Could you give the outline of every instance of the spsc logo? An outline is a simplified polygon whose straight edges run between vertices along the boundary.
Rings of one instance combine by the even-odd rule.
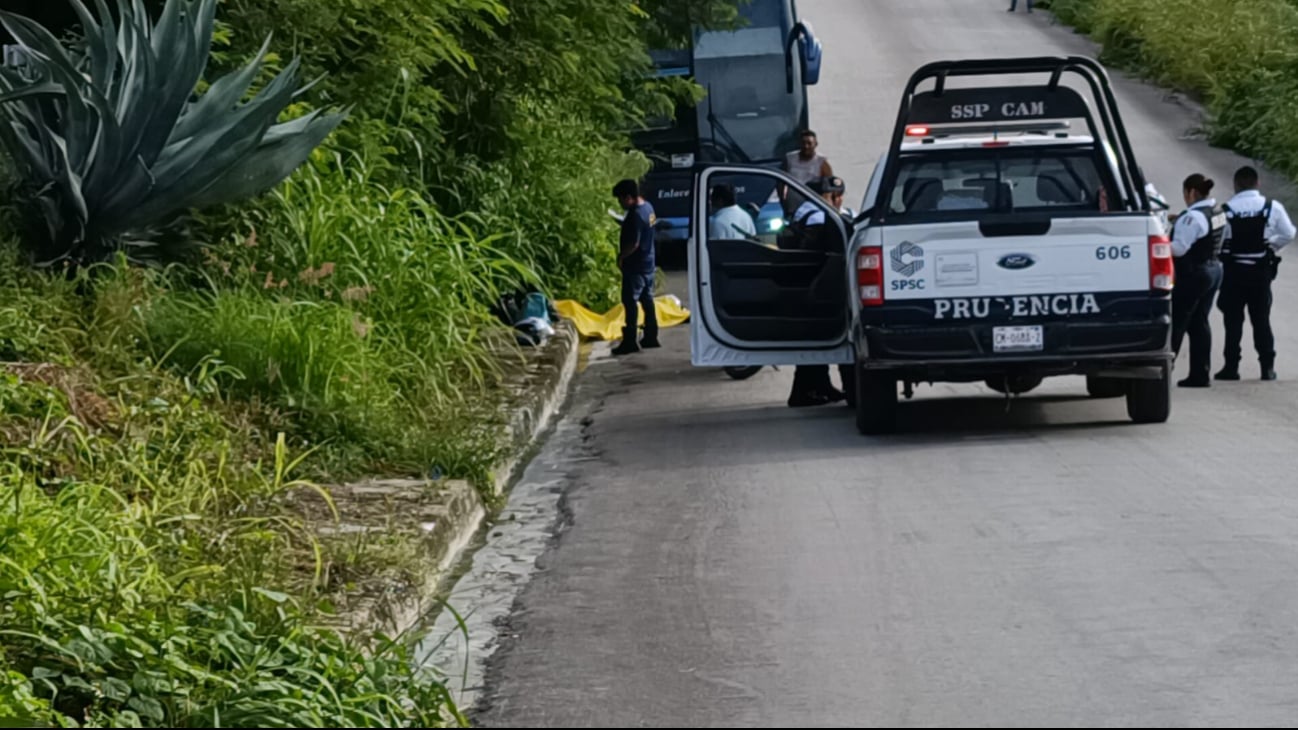
[[[922,269],[924,265],[924,250],[920,246],[908,241],[905,241],[892,249],[890,253],[891,264],[894,271],[905,277],[911,277]]]

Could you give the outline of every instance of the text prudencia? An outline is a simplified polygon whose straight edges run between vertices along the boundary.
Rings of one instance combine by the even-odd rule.
[[[973,319],[990,317],[993,312],[1006,313],[1014,317],[1058,316],[1100,313],[1101,309],[1094,294],[1059,294],[1004,297],[993,297],[946,299],[935,300],[935,319]]]

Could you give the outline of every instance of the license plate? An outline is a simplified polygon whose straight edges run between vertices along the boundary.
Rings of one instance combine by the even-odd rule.
[[[1039,351],[1043,349],[1043,326],[1035,326],[1009,327],[995,327],[993,331],[993,348],[995,352],[1030,351]]]

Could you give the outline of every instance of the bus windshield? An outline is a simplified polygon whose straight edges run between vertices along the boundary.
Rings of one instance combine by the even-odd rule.
[[[806,95],[800,83],[791,95],[787,89],[784,41],[792,25],[793,15],[790,0],[754,0],[741,6],[742,26],[736,31],[697,31],[692,48],[685,51],[654,51],[652,55],[659,76],[693,75],[693,80],[708,93],[694,109],[678,108],[674,120],[663,114],[647,121],[647,128],[634,136],[637,146],[649,153],[696,152],[703,160],[768,161],[780,157],[784,151],[796,148],[798,129],[805,115]]]
[[[696,81],[708,91],[708,96],[698,106],[698,125],[700,136],[710,139],[723,149],[732,144],[742,151],[730,150],[730,156],[747,157],[752,161],[777,158],[790,145],[796,134],[801,114],[801,96],[786,92],[784,58],[777,54],[696,57]]]
[[[696,82],[710,93],[698,108],[698,132],[724,149],[732,144],[743,151],[729,150],[727,157],[747,157],[753,161],[774,159],[794,144],[804,102],[804,95],[787,93],[783,42],[792,23],[791,8],[786,0],[756,0],[740,7],[745,25],[736,31],[701,32],[696,36],[694,54]],[[717,129],[708,114],[715,118]]]

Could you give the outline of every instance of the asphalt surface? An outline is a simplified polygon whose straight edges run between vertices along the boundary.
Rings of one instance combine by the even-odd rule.
[[[1298,480],[1292,475],[1298,443],[1298,329],[1293,323],[1298,273],[1282,271],[1275,306],[1280,382],[1258,383],[1256,361],[1245,359],[1245,382],[1176,393],[1169,424],[1132,426],[1121,400],[1087,401],[1080,379],[1058,379],[1012,404],[980,386],[925,386],[902,409],[902,435],[876,439],[859,437],[846,407],[794,410],[784,407],[792,372],[767,370],[745,383],[689,365],[686,328],[669,330],[664,350],[595,364],[583,376],[572,416],[585,424],[559,438],[582,439],[584,457],[566,467],[566,528],[540,560],[540,569],[519,595],[492,660],[479,724],[490,727],[753,726],[1244,726],[1293,724],[1298,705]],[[1043,13],[1007,15],[1002,0],[802,0],[799,5],[826,43],[826,70],[813,95],[812,119],[826,152],[856,201],[895,117],[899,91],[912,70],[930,59],[1094,52],[1088,44]],[[1185,174],[1204,171],[1227,193],[1232,170],[1245,161],[1194,139],[1195,113],[1153,89],[1122,80],[1123,111],[1146,173],[1173,199]],[[674,273],[668,284],[681,291],[685,274]],[[1220,317],[1214,356],[1220,365]]]

